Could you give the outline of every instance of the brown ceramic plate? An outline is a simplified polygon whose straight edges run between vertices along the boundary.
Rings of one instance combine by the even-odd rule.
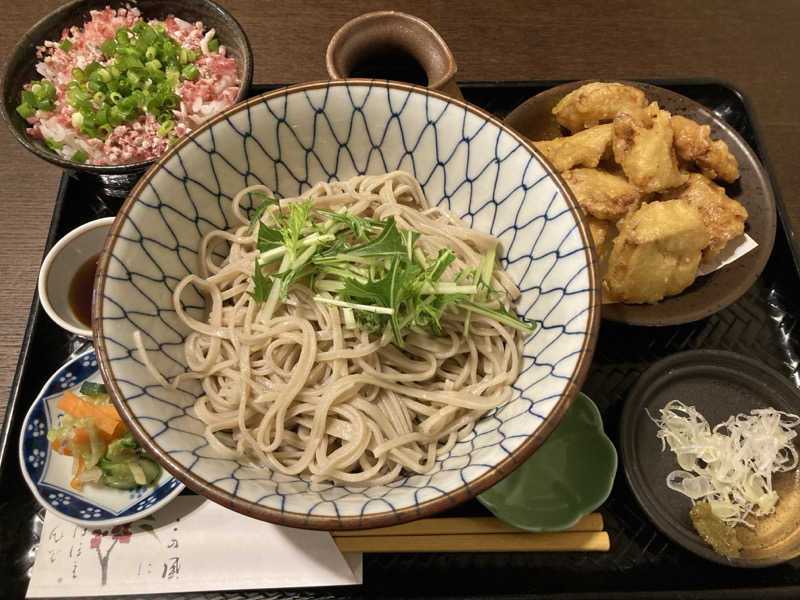
[[[747,209],[749,216],[746,225],[746,233],[758,243],[758,247],[733,263],[706,276],[698,277],[692,285],[679,295],[667,298],[656,304],[603,304],[602,316],[607,319],[633,325],[662,326],[692,322],[708,316],[736,301],[755,281],[763,269],[772,250],[776,227],[776,211],[774,195],[768,176],[752,150],[737,132],[720,117],[697,102],[669,90],[654,85],[638,82],[620,81],[643,90],[649,101],[657,101],[659,106],[674,114],[680,114],[711,127],[711,138],[723,140],[739,163],[740,179],[733,184],[725,186],[727,194],[738,201]],[[563,96],[590,81],[586,80],[558,85],[531,98],[515,109],[505,120],[506,124],[532,140],[551,139],[563,134],[550,111]]]
[[[666,487],[666,477],[671,471],[680,469],[673,453],[669,449],[661,451],[661,442],[656,436],[658,428],[646,413],[656,416],[666,403],[674,399],[696,407],[712,426],[735,414],[748,413],[753,409],[770,407],[797,414],[800,409],[800,392],[788,378],[754,360],[735,353],[717,350],[699,350],[679,353],[655,363],[642,375],[627,397],[620,423],[620,452],[627,480],[641,506],[656,526],[671,539],[697,555],[720,564],[741,567],[764,567],[780,563],[800,555],[800,486],[797,480],[798,470],[778,474],[773,477],[773,486],[781,497],[774,514],[757,520],[754,530],[738,527],[737,534],[743,546],[742,557],[730,559],[716,552],[701,539],[692,526],[689,516],[691,501],[681,494]]]

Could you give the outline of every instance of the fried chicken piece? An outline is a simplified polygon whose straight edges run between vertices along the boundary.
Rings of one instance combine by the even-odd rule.
[[[598,169],[584,168],[578,168],[566,171],[561,174],[567,184],[586,213],[599,219],[615,221],[623,217],[631,211],[637,209],[641,202],[641,194],[637,189],[622,177],[608,173]]]
[[[614,224],[608,221],[599,219],[591,215],[586,215],[589,228],[599,263],[603,264],[606,259],[611,246],[611,230]]]
[[[618,223],[619,234],[614,240],[603,285],[606,300],[634,303],[655,303],[667,296],[680,293],[694,281],[701,256],[701,251],[709,241],[700,212],[686,201],[676,199],[645,204]]]
[[[570,136],[557,138],[550,140],[533,142],[534,146],[551,162],[556,171],[561,172],[576,166],[596,167],[609,149],[612,135],[612,125],[608,124],[595,126]]]
[[[695,163],[703,174],[710,179],[718,179],[730,183],[734,182],[739,176],[738,164],[735,157],[730,153],[726,144],[723,140],[712,141],[710,137],[710,127],[706,125],[700,125],[691,119],[678,115],[672,115],[671,121],[674,137],[674,144],[678,157],[682,160]]]
[[[613,127],[612,148],[616,162],[621,165],[628,180],[642,191],[647,193],[661,191],[682,185],[687,179],[687,174],[679,170],[676,154],[673,144],[673,135],[669,112],[660,110],[657,103],[653,102],[645,108],[629,112],[621,112],[614,118]]]
[[[572,132],[576,132],[603,122],[611,121],[620,110],[630,111],[645,107],[647,103],[644,93],[639,89],[618,83],[593,82],[582,86],[563,97],[552,110],[557,122]]]
[[[724,189],[714,183],[706,176],[698,173],[691,173],[685,187],[667,193],[661,196],[668,199],[677,199],[685,201],[698,210],[703,220],[705,228],[709,236],[709,241],[703,252],[703,262],[706,262],[722,250],[728,241],[741,235],[744,231],[744,225],[748,215],[746,209],[737,201],[727,196]]]

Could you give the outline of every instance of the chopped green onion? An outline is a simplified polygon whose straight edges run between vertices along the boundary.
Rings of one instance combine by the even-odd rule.
[[[42,97],[45,97],[50,100],[55,100],[57,93],[55,86],[53,83],[46,79],[42,79],[42,87],[43,93]]]
[[[140,35],[140,40],[149,47],[157,40],[158,34],[149,26],[145,27]]]
[[[79,112],[74,112],[71,117],[71,122],[72,126],[76,129],[80,129],[83,125],[84,121],[84,116]]]
[[[38,104],[38,109],[47,112],[52,112],[54,109],[54,104],[52,100],[46,99],[41,99]]]
[[[192,80],[196,79],[200,75],[198,68],[193,64],[191,64],[186,66],[182,69],[182,73],[183,77],[187,79]]]
[[[146,50],[149,45],[147,41],[143,37],[139,36],[133,46],[140,57],[144,57]]]
[[[112,39],[107,39],[100,45],[100,49],[106,56],[111,57],[115,54],[117,47],[117,43]]]
[[[69,39],[65,38],[61,41],[61,42],[59,46],[62,51],[67,52],[71,49],[73,44],[71,43]]]
[[[130,93],[132,89],[131,85],[127,78],[120,78],[117,82],[117,89],[121,94],[126,95]]]
[[[81,82],[85,81],[87,78],[83,70],[78,67],[73,67],[71,71],[72,76],[76,81]]]
[[[126,46],[129,42],[129,38],[128,33],[131,31],[126,27],[120,27],[116,32],[114,38],[118,45]]]
[[[180,76],[180,71],[176,68],[168,67],[166,70],[166,81],[170,88],[174,87],[178,83]]]
[[[94,112],[94,107],[90,101],[86,100],[87,101],[80,101],[75,104],[75,108],[77,109],[79,113],[86,117],[90,115]]]
[[[20,93],[21,100],[23,104],[27,104],[35,106],[38,102],[37,96],[32,91],[24,90]]]
[[[172,130],[174,125],[174,121],[169,120],[162,123],[159,128],[157,132],[159,136],[165,136]]]
[[[118,103],[117,106],[121,113],[125,115],[126,117],[131,114],[133,110],[137,108],[137,102],[136,98],[132,96],[128,96]]]
[[[25,119],[29,118],[35,114],[35,110],[32,106],[24,102],[17,106],[16,110],[19,115]]]
[[[112,106],[108,114],[108,122],[114,127],[122,123],[124,119],[124,115],[118,106]]]
[[[89,77],[98,70],[102,67],[97,61],[93,61],[85,67],[83,71],[86,76]]]
[[[85,163],[88,158],[87,154],[81,150],[77,150],[71,157],[70,160],[80,163]]]
[[[210,53],[214,53],[218,51],[220,43],[218,39],[217,38],[213,38],[213,39],[209,41],[207,46]]]
[[[63,147],[63,143],[59,141],[55,140],[51,138],[44,138],[44,142],[47,147],[52,150],[58,150]]]
[[[151,84],[159,83],[165,80],[165,76],[164,72],[159,69],[147,68],[147,76]]]

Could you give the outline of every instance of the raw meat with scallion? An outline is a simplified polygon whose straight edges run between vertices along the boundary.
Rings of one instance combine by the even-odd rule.
[[[106,9],[90,12],[91,19],[82,26],[65,29],[59,41],[47,41],[37,49],[37,71],[44,79],[28,83],[21,94],[17,111],[29,124],[28,133],[43,139],[47,147],[62,157],[76,162],[97,165],[116,165],[148,160],[158,156],[180,137],[235,101],[240,81],[235,61],[217,39],[213,29],[206,31],[201,21],[192,24],[170,15],[162,21],[145,21],[137,8]]]

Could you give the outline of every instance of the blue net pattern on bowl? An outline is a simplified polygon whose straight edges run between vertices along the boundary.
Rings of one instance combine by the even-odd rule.
[[[132,412],[155,441],[173,460],[232,496],[281,511],[319,516],[358,516],[399,510],[443,496],[478,479],[515,450],[548,416],[574,374],[586,341],[592,295],[587,249],[573,210],[539,162],[521,141],[479,113],[422,92],[381,83],[344,85],[339,82],[286,91],[242,107],[179,147],[140,192],[114,245],[102,297],[102,324],[111,371]],[[407,170],[419,180],[430,203],[443,204],[469,225],[500,237],[504,250],[503,264],[523,292],[516,310],[541,326],[525,344],[523,368],[512,401],[489,412],[463,440],[439,460],[431,474],[404,477],[391,484],[366,488],[315,484],[216,456],[203,437],[204,425],[194,416],[192,405],[201,392],[197,382],[184,382],[176,392],[159,387],[144,367],[134,347],[133,332],[139,329],[152,361],[168,378],[184,371],[183,342],[186,331],[172,307],[172,291],[179,280],[196,269],[198,240],[210,230],[234,225],[229,206],[233,195],[248,184],[263,183],[283,197],[299,195],[314,183],[394,170]],[[188,308],[202,315],[203,299],[197,294],[183,296]]]

